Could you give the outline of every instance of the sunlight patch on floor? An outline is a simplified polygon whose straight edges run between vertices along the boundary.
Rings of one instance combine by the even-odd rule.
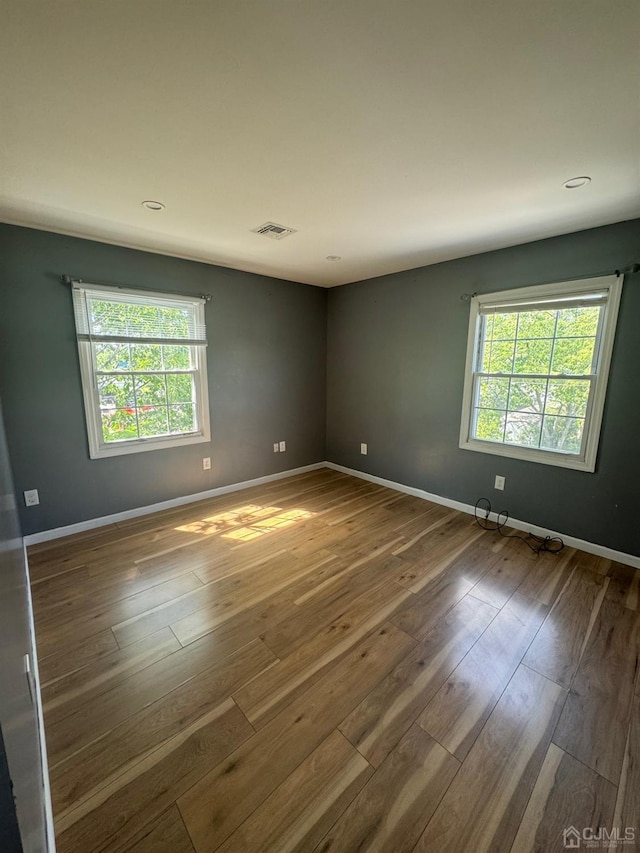
[[[265,534],[286,528],[299,521],[308,519],[313,517],[314,513],[299,509],[280,511],[276,514],[268,518],[257,521],[253,524],[237,529],[225,534],[222,534],[222,538],[240,541],[249,541]]]
[[[239,542],[245,542],[288,527],[296,523],[313,517],[314,513],[301,509],[286,510],[273,506],[263,506],[251,504],[217,514],[176,527],[179,532],[198,533],[206,536],[218,534],[224,538]]]

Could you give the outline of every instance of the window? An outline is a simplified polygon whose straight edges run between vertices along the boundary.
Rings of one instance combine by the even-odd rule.
[[[461,448],[594,472],[622,282],[621,278],[612,276],[480,295],[472,299],[467,356],[460,444]]]
[[[162,448],[210,440],[206,362],[206,335],[203,299],[127,290],[73,282],[73,298],[90,453],[91,459]]]

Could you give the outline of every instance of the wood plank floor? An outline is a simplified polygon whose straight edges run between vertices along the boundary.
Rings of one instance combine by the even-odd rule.
[[[325,469],[33,547],[29,554],[58,852],[131,851],[138,853],[321,853],[459,851],[562,851],[564,827],[632,828],[640,845],[640,677],[639,571],[567,548],[559,555],[533,555],[522,542],[479,530],[470,516]]]

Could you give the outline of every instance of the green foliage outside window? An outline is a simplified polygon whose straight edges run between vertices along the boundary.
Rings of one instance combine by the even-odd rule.
[[[106,443],[192,432],[196,431],[195,396],[192,350],[187,345],[103,342],[92,344],[100,402],[103,438]],[[145,329],[160,325],[174,335],[186,338],[189,334],[188,314],[180,308],[158,308],[145,305],[120,304],[116,302],[93,300],[91,304],[92,322],[105,334],[119,335],[123,329],[133,337],[144,337]]]
[[[544,449],[576,453],[580,451],[591,382],[587,377],[593,369],[596,337],[601,309],[597,307],[573,307],[565,309],[517,312],[487,315],[483,320],[484,329],[479,370],[484,373],[498,373],[506,376],[479,377],[475,415],[475,438]]]

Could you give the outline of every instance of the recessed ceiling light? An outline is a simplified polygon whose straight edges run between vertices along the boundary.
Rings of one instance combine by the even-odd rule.
[[[157,212],[165,209],[165,205],[161,202],[153,200],[146,200],[142,202],[142,206],[149,210]]]
[[[326,256],[326,260],[331,261],[339,261],[341,260],[341,256],[333,255],[328,255],[330,256]]]
[[[567,189],[574,189],[583,187],[591,182],[591,178],[588,176],[579,176],[568,180],[564,182],[563,187]]]

